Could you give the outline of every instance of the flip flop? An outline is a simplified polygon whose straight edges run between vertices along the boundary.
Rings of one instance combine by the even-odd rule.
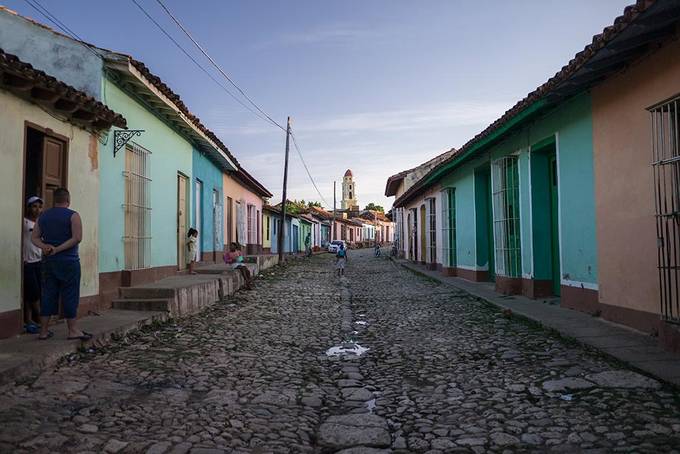
[[[52,337],[54,336],[54,332],[50,331],[48,331],[47,335],[44,337],[40,336],[39,335],[37,339],[41,341],[47,340]]]
[[[92,339],[93,335],[84,331],[82,331],[83,334],[79,336],[69,337],[67,337],[67,340],[77,340],[86,341]]]

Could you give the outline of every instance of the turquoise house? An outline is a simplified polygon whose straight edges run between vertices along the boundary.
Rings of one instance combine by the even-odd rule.
[[[415,225],[429,232],[418,239],[427,250],[436,249],[436,265],[445,273],[470,279],[495,281],[497,291],[507,294],[522,294],[534,298],[561,296],[562,304],[569,305],[571,300],[597,298],[597,243],[596,238],[591,101],[590,94],[586,90],[559,103],[538,101],[511,120],[480,138],[474,139],[433,169],[395,201],[395,207],[423,207],[410,210]],[[436,225],[436,231],[429,235],[430,225]]]
[[[216,262],[220,260],[224,247],[223,243],[224,229],[222,200],[224,200],[223,183],[223,166],[212,157],[194,147],[192,154],[192,166],[193,180],[192,203],[193,207],[191,225],[199,231],[199,252],[202,261]]]
[[[118,287],[133,285],[158,279],[184,269],[188,260],[186,251],[187,231],[196,226],[200,233],[199,249],[203,259],[214,260],[222,247],[216,247],[215,233],[221,234],[220,217],[213,214],[222,199],[221,172],[237,169],[234,161],[222,143],[191,114],[178,96],[140,62],[126,55],[109,52],[104,54],[103,91],[107,105],[127,114],[129,130],[115,130],[110,133],[100,157],[102,189],[99,196],[101,223],[99,238],[101,247],[100,262],[101,295],[113,297]]]

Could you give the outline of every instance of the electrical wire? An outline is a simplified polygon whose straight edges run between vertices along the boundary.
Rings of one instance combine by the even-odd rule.
[[[267,122],[268,120],[255,111],[240,99],[218,80],[203,66],[171,35],[164,29],[162,25],[155,20],[136,0],[131,0],[154,25],[189,59],[202,71],[231,97],[248,111],[252,113],[260,119]]]
[[[189,31],[184,26],[170,11],[161,0],[156,0],[157,2],[167,14],[184,33],[210,62],[238,91],[245,99],[269,120],[274,125],[286,132],[286,128],[279,124],[246,94],[244,90],[239,87],[227,74],[220,66],[207,52],[193,37]]]
[[[328,202],[324,198],[315,182],[303,157],[294,135],[292,131],[290,133],[293,142],[294,148],[295,148],[304,167],[311,181],[319,196],[326,206],[329,206]]]
[[[76,41],[99,58],[102,57],[100,53],[96,51],[89,45],[76,33],[66,25],[36,0],[24,0],[25,2],[58,28],[65,34]]]

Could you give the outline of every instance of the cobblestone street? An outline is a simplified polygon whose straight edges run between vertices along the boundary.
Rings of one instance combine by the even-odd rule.
[[[258,278],[255,291],[242,292],[196,316],[137,332],[102,350],[66,359],[59,367],[0,390],[0,452],[123,452],[127,453],[310,452],[380,453],[385,452],[680,452],[680,393],[527,323],[506,316],[473,297],[417,275],[365,250],[350,252],[346,278],[336,278],[329,253],[271,269]]]

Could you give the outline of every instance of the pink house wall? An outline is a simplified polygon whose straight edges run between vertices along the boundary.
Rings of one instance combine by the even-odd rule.
[[[228,232],[231,231],[231,239],[236,242],[237,211],[236,202],[240,201],[245,202],[246,206],[251,203],[259,213],[260,225],[259,231],[261,232],[262,212],[263,201],[261,197],[256,194],[228,174],[223,174],[224,208],[223,218],[224,222],[224,242],[227,246],[228,238]],[[228,201],[227,197],[232,198],[233,208],[233,221],[231,226],[227,226],[227,207]],[[248,230],[247,207],[244,210],[246,221],[246,233]],[[260,233],[258,243],[261,247],[262,241],[262,237]],[[254,226],[256,230],[258,226]]]
[[[655,53],[645,58],[620,74],[610,78],[592,90],[593,127],[596,213],[599,271],[599,301],[608,318],[647,331],[653,331],[658,323],[660,310],[658,273],[657,268],[657,239],[655,219],[654,186],[653,182],[650,115],[647,108],[680,93],[680,43],[676,41],[668,44]]]

